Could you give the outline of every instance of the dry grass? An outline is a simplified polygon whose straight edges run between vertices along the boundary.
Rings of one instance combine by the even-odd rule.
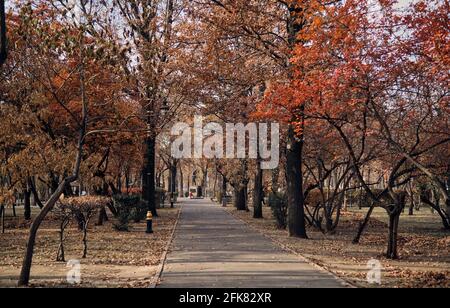
[[[442,229],[442,225],[439,217],[433,214],[427,209],[422,211],[411,217],[406,215],[402,217],[400,230],[399,245],[400,260],[387,260],[383,255],[387,244],[387,214],[380,209],[376,210],[368,228],[359,245],[351,244],[359,222],[365,216],[365,210],[355,210],[345,213],[341,223],[336,233],[332,235],[325,235],[313,229],[309,229],[309,240],[302,240],[288,237],[285,230],[278,230],[269,208],[264,208],[265,219],[259,220],[252,219],[252,212],[239,212],[231,208],[227,208],[231,213],[271,238],[280,245],[291,249],[353,284],[360,287],[373,287],[367,283],[368,261],[372,259],[378,259],[383,265],[382,280],[382,287],[450,287],[450,237],[448,232]]]
[[[146,223],[131,224],[130,232],[118,232],[113,229],[111,220],[103,226],[96,226],[92,223],[88,235],[88,257],[81,261],[82,287],[141,287],[148,286],[156,272],[162,254],[166,247],[171,235],[178,213],[178,209],[161,209],[159,213],[160,217],[154,220],[154,235],[145,234]],[[50,216],[44,223],[38,235],[33,263],[31,287],[52,286],[66,286],[66,276],[68,269],[65,263],[55,262],[59,243],[58,236],[58,223]],[[28,232],[27,225],[19,220],[11,220],[7,222],[8,229],[5,234],[0,234],[0,286],[7,287],[15,286],[18,278]],[[67,231],[66,250],[66,260],[80,259],[82,255],[82,235],[73,223]]]

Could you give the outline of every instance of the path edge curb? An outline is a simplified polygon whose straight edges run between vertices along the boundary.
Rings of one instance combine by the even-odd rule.
[[[283,250],[292,254],[293,254],[315,268],[327,273],[331,275],[335,279],[345,287],[355,289],[359,287],[342,278],[338,276],[327,268],[320,265],[314,262],[308,258],[294,250],[288,247],[281,242],[270,236],[261,232],[259,229],[251,225],[241,218],[235,215],[231,212],[224,209],[223,210],[227,213],[233,217],[240,221],[256,232],[269,240],[277,246]]]
[[[152,278],[152,280],[149,287],[151,289],[156,289],[161,278],[163,273],[168,254],[173,242],[175,235],[175,233],[181,217],[183,207],[183,203],[181,203],[177,217],[169,240],[162,255],[161,254],[160,262],[158,266],[155,274]]]

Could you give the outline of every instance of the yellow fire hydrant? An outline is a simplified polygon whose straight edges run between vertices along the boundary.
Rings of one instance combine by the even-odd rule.
[[[152,234],[153,232],[152,226],[153,220],[153,216],[151,211],[148,211],[147,214],[147,219],[146,217],[147,223],[147,228],[146,233],[148,234]]]

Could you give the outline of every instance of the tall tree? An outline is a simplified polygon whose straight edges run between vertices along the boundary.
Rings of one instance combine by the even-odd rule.
[[[353,173],[369,198],[376,204],[385,208],[390,219],[387,254],[388,258],[397,258],[397,236],[400,216],[405,206],[405,187],[413,176],[426,176],[436,183],[443,195],[447,194],[443,180],[432,171],[445,172],[447,166],[437,166],[426,159],[435,149],[445,149],[449,142],[447,130],[448,122],[442,111],[448,100],[448,92],[445,85],[448,81],[448,75],[439,73],[445,60],[442,37],[445,21],[445,9],[435,3],[428,6],[421,2],[410,9],[419,11],[420,21],[396,10],[394,1],[350,1],[331,7],[319,14],[313,14],[310,24],[299,31],[292,61],[293,73],[290,85],[279,87],[272,105],[277,110],[298,108],[299,112],[297,129],[301,135],[305,133],[305,123],[310,126],[313,120],[320,119],[335,129],[350,159]],[[363,170],[368,163],[381,165],[386,181],[386,186],[380,195],[374,190]],[[427,35],[417,35],[417,25],[434,25],[426,31]],[[429,33],[437,32],[429,42]]]
[[[22,104],[42,117],[35,126],[46,133],[49,144],[57,145],[61,142],[67,157],[67,165],[63,166],[61,174],[55,177],[55,188],[31,226],[19,281],[19,286],[26,286],[29,282],[34,249],[38,231],[47,214],[51,211],[63,193],[70,192],[70,184],[77,180],[82,173],[93,174],[89,168],[89,160],[92,154],[91,150],[96,143],[92,138],[104,132],[117,132],[117,127],[111,128],[116,123],[117,117],[115,113],[107,108],[118,99],[114,94],[109,97],[108,92],[114,93],[113,88],[104,88],[114,84],[112,76],[99,66],[94,52],[95,42],[92,37],[87,35],[87,27],[75,17],[71,22],[63,22],[66,14],[49,5],[26,3],[20,10],[19,22],[22,39],[17,44],[26,46],[22,54],[27,55],[26,59],[32,55],[37,67],[29,66],[27,73],[35,77],[39,86],[35,89],[34,95],[40,99],[29,99]],[[32,152],[32,157],[36,157],[35,152],[40,153],[46,144],[42,143],[39,149]],[[62,141],[52,138],[63,133]],[[110,110],[106,113],[102,113],[99,108]],[[28,134],[33,126],[27,125]],[[60,53],[64,53],[66,57],[61,57]],[[56,153],[50,151],[50,157]],[[61,160],[59,156],[54,160]]]
[[[155,195],[156,185],[156,151],[157,137],[166,124],[172,120],[180,102],[172,97],[172,92],[176,87],[170,88],[169,84],[171,80],[170,74],[176,71],[167,68],[171,63],[172,57],[174,16],[176,8],[174,0],[156,0],[152,1],[136,0],[129,1],[115,0],[113,3],[112,12],[118,12],[125,23],[125,40],[130,48],[122,54],[127,67],[137,60],[138,65],[131,70],[126,69],[129,74],[129,79],[134,82],[130,85],[141,101],[143,116],[147,125],[148,131],[145,141],[144,162],[142,173],[142,194],[154,216],[157,216]]]

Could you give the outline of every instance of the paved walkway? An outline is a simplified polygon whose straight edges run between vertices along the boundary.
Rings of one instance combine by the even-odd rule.
[[[284,251],[269,240],[226,212],[219,206],[205,200],[189,200],[184,202],[181,219],[177,228],[171,251],[167,258],[161,281],[160,288],[306,288],[325,287],[332,288],[343,287],[342,283],[326,272],[321,271],[294,255]]]

